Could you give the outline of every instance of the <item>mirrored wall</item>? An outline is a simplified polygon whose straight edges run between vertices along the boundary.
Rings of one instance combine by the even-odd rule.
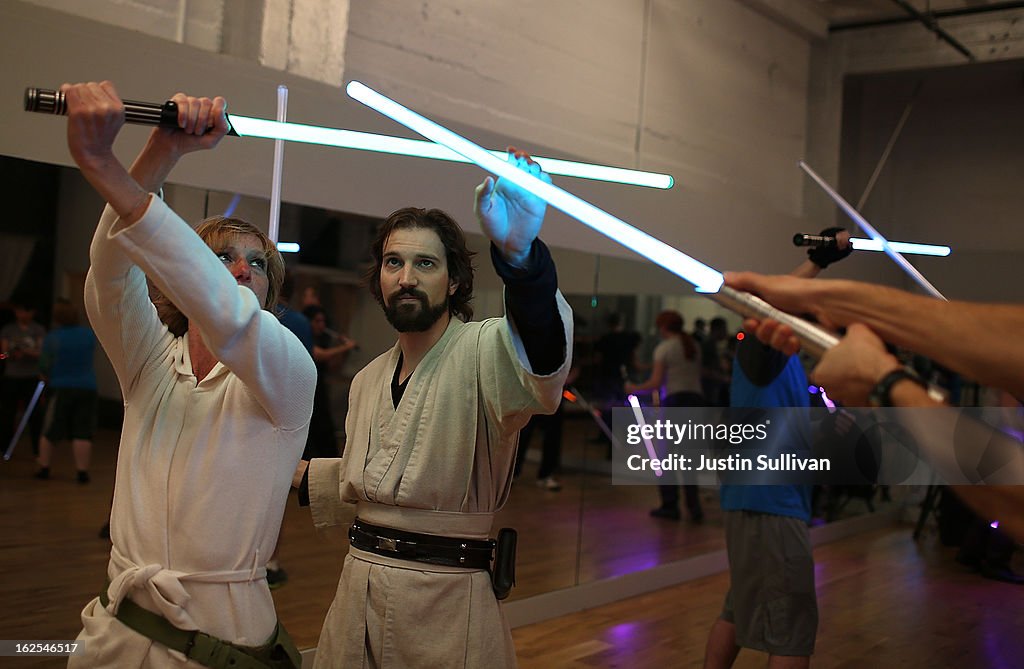
[[[575,315],[573,372],[557,416],[533,424],[508,504],[499,514],[495,526],[519,529],[517,580],[511,601],[631,573],[720,550],[725,546],[716,488],[703,486],[696,493],[699,511],[680,497],[678,518],[650,513],[664,504],[657,487],[612,485],[610,464],[616,447],[608,437],[612,407],[624,405],[624,382],[643,383],[652,372],[652,352],[659,339],[654,319],[664,310],[676,310],[684,317],[684,329],[696,337],[706,373],[706,394],[720,402],[726,396],[731,357],[740,318],[695,293],[680,278],[644,262],[554,248],[560,286]],[[323,310],[322,334],[324,347],[350,337],[359,346],[324,367],[339,448],[343,446],[348,387],[356,371],[395,343],[395,335],[361,281],[376,219],[285,203],[281,208],[280,240],[297,245],[284,254],[294,285],[288,306],[300,312],[314,305]],[[89,240],[102,204],[73,169],[38,167],[53,194],[47,221],[42,214],[31,247],[15,290],[38,302],[39,320],[46,322],[50,295],[69,296],[80,303]],[[312,530],[309,513],[291,500],[285,516],[279,559],[290,576],[286,586],[274,591],[281,618],[302,647],[314,645],[336,585],[347,542],[343,532],[318,534]],[[106,471],[76,510],[82,540],[92,558],[65,575],[82,593],[91,593],[102,582],[105,544],[93,537],[107,515],[118,434],[119,391],[109,364],[99,355],[97,365],[105,417],[95,450]],[[265,226],[270,205],[259,199],[170,185],[164,198],[189,221],[225,212]],[[478,254],[475,308],[478,319],[501,315],[502,287],[491,269],[484,237],[471,233],[470,245]],[[33,467],[29,450],[24,447],[1,475],[32,494],[12,499],[16,507],[47,493],[25,482]],[[706,325],[719,318],[725,322],[722,332],[694,331],[700,320]],[[853,500],[836,517],[866,512],[867,504]],[[53,559],[46,570],[69,570],[66,560]],[[6,240],[16,240],[19,232],[11,226],[3,232]],[[644,405],[659,401],[650,393],[638,394]],[[42,560],[33,549],[25,553],[25,563]],[[75,633],[74,616],[67,616],[68,634]],[[17,585],[7,584],[8,595],[18,596]],[[33,514],[32,508],[14,508],[12,513]],[[22,161],[5,160],[8,172]],[[39,536],[41,556],[47,540]],[[802,258],[794,249],[794,266]]]

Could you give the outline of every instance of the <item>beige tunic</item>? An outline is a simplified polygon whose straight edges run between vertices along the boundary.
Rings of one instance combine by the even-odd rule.
[[[91,247],[91,266],[86,285],[86,304],[90,320],[118,376],[125,407],[111,519],[112,552],[108,568],[110,606],[103,608],[95,598],[82,611],[84,656],[73,656],[70,668],[199,666],[121,625],[112,615],[125,597],[165,617],[181,629],[197,629],[241,645],[262,645],[273,632],[277,617],[265,578],[265,565],[275,547],[291,480],[306,439],[315,383],[315,366],[301,343],[269,312],[262,310],[252,290],[239,286],[207,246],[161,201],[155,198],[143,219],[125,229],[109,207],[102,216]],[[187,337],[175,338],[160,321],[148,295],[143,269],[203,334],[207,346],[221,362],[199,383],[193,374]],[[102,586],[103,574],[96,574],[96,591]]]
[[[468,323],[454,320],[412,374],[396,411],[391,395],[391,382],[401,353],[398,346],[374,360],[353,379],[347,425],[348,438],[344,458],[310,462],[309,489],[314,523],[320,528],[347,522],[352,514],[342,504],[356,502],[359,517],[371,523],[410,531],[481,539],[489,537],[493,515],[508,499],[519,429],[536,413],[551,413],[557,408],[571,357],[571,312],[561,295],[556,295],[564,331],[566,356],[557,372],[543,377],[533,374],[512,320],[504,318]],[[337,593],[321,632],[315,667],[455,668],[515,667],[515,656],[508,624],[494,595],[488,572],[393,560],[352,548],[345,562]]]

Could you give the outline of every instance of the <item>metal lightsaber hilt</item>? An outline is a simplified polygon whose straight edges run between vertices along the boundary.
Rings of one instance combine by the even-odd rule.
[[[839,343],[839,337],[822,327],[777,309],[762,299],[752,294],[723,285],[717,293],[704,295],[728,309],[748,318],[765,319],[772,319],[790,327],[797,338],[801,341],[803,350],[815,358],[820,358],[825,352]]]
[[[834,245],[838,242],[836,236],[828,236],[800,233],[796,233],[793,237],[793,245],[800,247],[816,247]]]
[[[123,100],[125,111],[125,121],[131,124],[179,128],[177,103],[169,100],[161,104]],[[68,113],[66,98],[63,91],[30,87],[25,89],[24,102],[25,111],[64,116]],[[238,136],[233,128],[228,131],[227,135]]]

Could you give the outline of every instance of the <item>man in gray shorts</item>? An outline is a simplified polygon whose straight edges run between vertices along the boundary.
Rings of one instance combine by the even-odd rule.
[[[749,648],[768,653],[770,669],[807,667],[814,648],[818,619],[812,551],[807,527],[811,517],[811,485],[724,485],[719,490],[724,517],[731,584],[720,618],[713,624],[706,647],[704,669],[724,669],[731,667],[741,648]],[[737,346],[730,391],[731,407],[809,407],[808,380],[797,355],[788,356],[748,336]],[[790,274],[811,279],[823,268],[849,255],[849,233],[839,227],[822,230],[822,235],[837,238],[833,246],[811,250],[807,259]],[[796,426],[786,440],[798,450],[810,448],[808,431]]]

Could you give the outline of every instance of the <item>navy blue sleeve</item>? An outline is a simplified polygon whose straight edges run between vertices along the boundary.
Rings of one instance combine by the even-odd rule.
[[[542,375],[551,374],[561,366],[565,358],[564,329],[556,304],[557,272],[549,251],[544,243],[537,238],[531,247],[527,270],[521,270],[510,265],[502,258],[495,245],[491,243],[491,257],[495,270],[505,284],[506,307],[521,337],[527,357],[535,374]]]
[[[760,387],[768,386],[780,374],[787,364],[789,356],[760,342],[752,335],[748,334],[737,346],[736,359],[743,372],[753,385]]]

